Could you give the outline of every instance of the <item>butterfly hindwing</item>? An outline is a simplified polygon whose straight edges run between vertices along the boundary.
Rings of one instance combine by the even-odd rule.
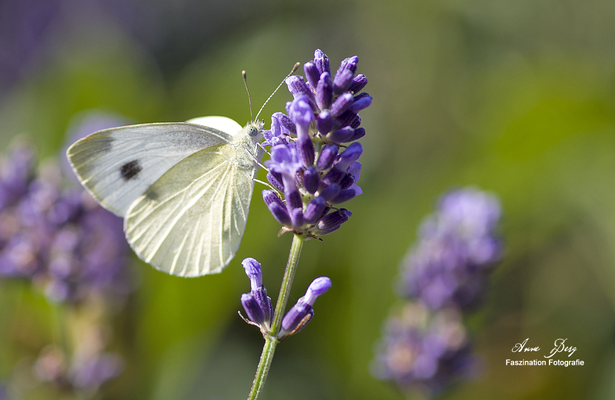
[[[67,151],[68,158],[82,183],[102,205],[116,214],[124,216],[134,201],[171,168],[179,162],[194,153],[209,147],[229,143],[233,140],[232,134],[210,127],[188,123],[155,123],[112,128],[97,132],[74,143]]]
[[[147,262],[168,273],[181,276],[196,276],[219,272],[230,262],[237,250],[246,225],[249,206],[254,185],[253,179],[257,168],[250,158],[250,168],[242,167],[238,159],[247,160],[248,154],[241,148],[219,145],[206,148],[184,159],[164,174],[141,196],[134,203],[127,213],[124,222],[126,236],[136,253]]]

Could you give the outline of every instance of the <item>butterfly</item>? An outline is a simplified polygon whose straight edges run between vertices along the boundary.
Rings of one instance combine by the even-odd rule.
[[[125,126],[98,131],[72,144],[67,151],[68,160],[81,183],[103,207],[124,218],[124,233],[130,245],[138,256],[158,269],[177,276],[191,277],[220,272],[234,257],[244,233],[256,175],[264,152],[258,144],[263,137],[263,122],[250,122],[243,129],[237,122],[225,117],[214,116],[194,119],[183,123],[155,123]]]

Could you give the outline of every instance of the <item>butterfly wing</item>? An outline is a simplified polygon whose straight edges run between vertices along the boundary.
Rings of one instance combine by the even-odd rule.
[[[124,221],[125,232],[132,247],[140,257],[157,268],[173,275],[189,277],[220,272],[235,255],[245,228],[254,184],[253,178],[257,170],[255,163],[243,149],[227,145],[219,145],[206,148],[184,159],[168,171],[134,202]]]
[[[96,199],[106,208],[118,215],[124,216],[133,202],[164,174],[176,164],[190,155],[208,147],[226,144],[232,141],[234,132],[226,132],[210,127],[188,123],[155,123],[107,129],[92,134],[74,143],[67,151],[67,156],[74,170],[81,182]],[[226,122],[226,126],[241,127],[235,122],[225,117],[214,117],[225,121],[218,121],[218,126],[223,126],[222,122]]]

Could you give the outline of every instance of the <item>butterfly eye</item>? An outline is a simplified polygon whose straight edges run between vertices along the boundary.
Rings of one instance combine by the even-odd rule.
[[[259,129],[255,126],[251,126],[247,128],[247,133],[250,137],[254,137],[258,135],[259,133]]]

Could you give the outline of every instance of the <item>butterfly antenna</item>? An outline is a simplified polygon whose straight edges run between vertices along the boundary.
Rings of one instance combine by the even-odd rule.
[[[301,65],[298,61],[293,67],[291,71],[282,81],[274,91],[264,103],[263,105],[257,114],[256,118],[258,119],[258,117],[266,105],[273,96],[280,88],[287,78],[293,74],[298,68]]]
[[[252,108],[251,97],[247,83],[247,75],[245,70],[242,70],[242,75],[244,83],[245,88],[247,92],[249,103],[251,117],[251,121],[254,121]]]

